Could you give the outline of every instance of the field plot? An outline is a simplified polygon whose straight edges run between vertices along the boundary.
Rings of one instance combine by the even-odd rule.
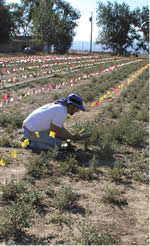
[[[90,56],[60,56],[52,56],[35,57],[12,57],[0,59],[2,74],[0,96],[0,173],[1,177],[0,184],[0,244],[48,245],[52,244],[89,245],[149,245],[149,206],[148,202],[149,166],[149,136],[148,132],[149,120],[148,110],[149,104],[148,85],[149,77],[149,70],[148,58],[130,58]],[[51,102],[72,92],[79,94],[83,98],[86,112],[79,112],[73,117],[68,117],[66,125],[72,132],[87,131],[92,132],[92,136],[87,140],[77,143],[73,143],[72,149],[68,152],[61,152],[57,150],[46,152],[36,153],[29,149],[22,148],[20,142],[22,135],[22,122],[31,111],[44,104]]]

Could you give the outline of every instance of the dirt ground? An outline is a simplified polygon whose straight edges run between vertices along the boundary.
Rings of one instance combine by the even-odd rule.
[[[102,228],[106,227],[110,230],[118,245],[149,245],[149,188],[147,184],[141,183],[132,179],[127,180],[116,185],[121,191],[126,203],[119,205],[111,203],[104,203],[103,198],[105,187],[113,184],[106,179],[104,174],[109,166],[111,166],[112,160],[108,161],[104,161],[99,158],[96,168],[97,168],[97,175],[91,181],[83,180],[73,177],[65,176],[59,177],[59,182],[56,186],[56,189],[63,186],[69,186],[80,195],[78,206],[73,212],[67,211],[60,214],[57,209],[48,203],[43,215],[37,214],[31,227],[25,230],[25,236],[16,242],[9,240],[2,241],[1,244],[11,244],[38,245],[75,244],[73,240],[74,237],[80,237],[81,235],[79,228],[82,223],[87,221],[93,224],[98,225]],[[27,150],[19,148],[0,147],[0,156],[9,160],[10,164],[4,167],[0,166],[0,183],[4,184],[12,179],[16,179],[19,180],[26,177],[26,164],[28,157],[34,155],[31,150]],[[18,103],[18,101],[12,103],[5,107],[4,112],[22,112],[29,113],[38,106],[49,102],[53,100],[53,94],[64,91],[70,92],[74,89],[70,86],[66,86],[58,90],[54,89],[47,93],[44,93],[34,96],[34,103],[28,104],[28,107],[23,100]],[[88,109],[84,114],[78,113],[73,119],[66,121],[66,126],[71,129],[72,124],[81,121],[93,121],[96,110],[99,110],[100,114],[102,114],[103,110],[110,102],[115,104],[116,98],[120,95],[114,95],[114,97],[107,99],[97,108],[91,108],[89,103],[84,106]],[[13,140],[19,143],[21,136],[21,129],[15,130],[8,134],[4,129],[0,128],[0,132],[1,136],[9,135]],[[79,159],[89,160],[88,159],[89,152],[84,149],[84,145],[81,143],[79,144],[75,144]],[[123,159],[124,163],[130,160],[133,154],[138,159],[141,150],[139,150],[132,148],[123,153]],[[52,223],[51,216],[64,216],[69,223]],[[38,180],[35,185],[41,188],[46,187],[49,182],[49,178],[47,178]],[[14,149],[17,150],[17,158],[14,160],[10,159],[11,153]],[[85,81],[81,81],[73,86],[76,87],[79,85],[88,83],[92,80],[87,80]],[[21,92],[25,92],[29,90],[28,88],[23,88]],[[18,88],[18,90],[14,92],[14,96],[20,92]],[[3,203],[1,202],[0,214],[3,208]]]

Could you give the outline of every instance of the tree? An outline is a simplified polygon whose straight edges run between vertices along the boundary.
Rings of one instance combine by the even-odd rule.
[[[11,14],[8,7],[4,5],[4,1],[1,0],[0,3],[0,43],[2,43],[9,40],[9,38],[11,35],[12,30],[14,26]]]
[[[127,48],[128,49],[129,47],[133,47],[133,41],[138,38],[139,34],[137,34],[137,33],[134,26],[134,21],[133,14],[130,10],[128,5],[124,2],[122,4],[118,4],[117,2],[112,3],[109,0],[105,6],[102,2],[98,2],[97,15],[97,24],[100,29],[100,30],[97,42],[103,44],[104,48],[106,49],[111,48],[114,53],[117,54],[122,55],[126,55],[128,52]]]
[[[75,32],[74,30],[77,25],[76,20],[78,20],[80,17],[80,12],[77,10],[72,8],[72,6],[68,3],[64,1],[58,0],[56,2],[56,12],[55,12],[57,15],[61,24],[61,28],[57,31],[56,36],[54,43],[54,48],[56,52],[60,53],[64,53],[68,51],[71,46],[73,39],[74,35],[75,37]]]
[[[63,54],[67,52],[70,48],[72,44],[73,38],[72,36],[67,33],[63,32],[58,32],[60,33],[56,33],[56,37],[54,41],[54,49],[56,53]]]
[[[14,35],[20,35],[20,34],[26,37],[31,35],[32,28],[32,24],[31,21],[28,16],[28,10],[25,5],[21,4],[14,3],[9,5],[9,8],[11,12],[14,24],[13,36]]]
[[[58,26],[59,22],[57,15],[55,15],[54,8],[54,0],[44,0],[39,2],[39,6],[33,10],[33,16],[32,14],[33,22],[33,32],[34,38],[37,43],[47,43],[48,53],[50,52],[50,46],[52,46],[54,42],[56,34],[56,30]]]
[[[32,17],[33,11],[34,9],[39,7],[39,4],[40,0],[21,0],[21,3],[26,9],[27,14],[26,17],[28,20],[29,21],[33,20],[32,19]]]
[[[50,51],[49,48],[50,46],[54,45],[54,47],[55,51],[60,52],[62,53],[67,51],[70,47],[73,39],[74,34],[74,29],[77,25],[76,20],[80,18],[80,15],[78,11],[72,8],[70,4],[64,1],[60,0],[42,0],[44,1],[39,1],[39,3],[36,2],[36,6],[33,10],[32,14],[33,22],[33,34],[35,38],[36,41],[40,42],[44,42],[46,43],[48,48],[48,52]]]
[[[137,40],[137,46],[136,51],[142,49],[148,53],[149,51],[149,10],[148,6],[143,6],[142,10],[141,11],[138,7],[137,9],[133,11],[133,15],[135,16],[135,21],[136,19],[135,25],[136,29],[140,34]]]

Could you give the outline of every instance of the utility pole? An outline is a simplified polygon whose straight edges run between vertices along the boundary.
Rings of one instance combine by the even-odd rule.
[[[91,18],[90,16],[89,20],[91,23],[91,28],[90,41],[90,55],[92,52],[92,35],[93,21],[93,11],[91,14]]]

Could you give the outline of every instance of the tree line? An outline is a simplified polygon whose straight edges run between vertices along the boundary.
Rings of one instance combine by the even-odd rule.
[[[50,52],[50,47],[53,46],[56,53],[66,53],[71,47],[75,33],[75,29],[78,25],[77,21],[80,19],[81,15],[80,11],[72,7],[71,4],[63,0],[20,0],[20,4],[15,3],[6,5],[5,0],[0,0],[0,43],[8,41],[10,37],[17,36],[31,37],[38,44],[46,44],[48,48],[48,52]],[[135,10],[131,11],[129,6],[124,1],[121,5],[117,1],[113,2],[108,1],[105,5],[100,1],[96,3],[98,6],[96,10],[97,16],[97,23],[99,34],[97,38],[97,42],[103,45],[104,49],[110,48],[114,54],[124,55],[128,53],[130,47],[134,49],[137,54],[140,49],[144,49],[147,53],[149,49],[148,45],[149,41],[149,10],[148,6],[144,6],[142,9],[136,8]]]

